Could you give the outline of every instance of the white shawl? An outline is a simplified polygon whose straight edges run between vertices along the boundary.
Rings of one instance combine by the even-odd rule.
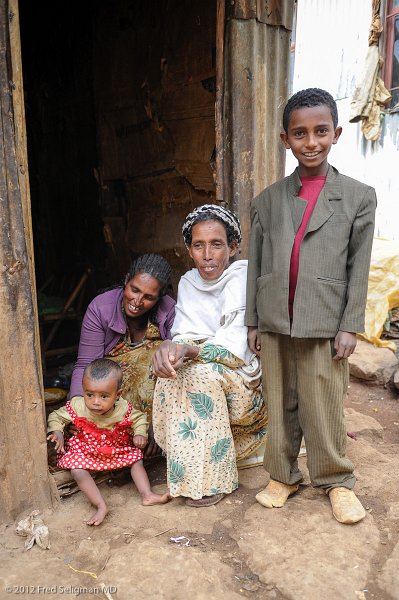
[[[232,263],[216,281],[207,281],[201,278],[197,269],[192,269],[182,276],[179,284],[176,308],[176,315],[172,329],[172,336],[174,342],[183,339],[206,340],[223,347],[242,360],[248,365],[254,356],[247,345],[247,328],[244,323],[246,295],[247,260],[239,260]]]

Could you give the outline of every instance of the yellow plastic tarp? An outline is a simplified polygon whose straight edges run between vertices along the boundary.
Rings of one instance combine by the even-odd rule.
[[[368,287],[367,301],[365,321],[365,333],[359,336],[375,345],[389,348],[395,352],[396,350],[396,345],[393,341],[383,340],[380,339],[383,329],[384,324],[388,316],[388,311],[399,306],[399,242],[388,240],[381,238],[374,238],[371,259]]]

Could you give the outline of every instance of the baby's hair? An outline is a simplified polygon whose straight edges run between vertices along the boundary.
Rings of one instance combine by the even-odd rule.
[[[326,105],[329,109],[332,117],[334,128],[336,128],[338,124],[338,112],[336,102],[330,93],[322,89],[316,88],[307,88],[296,93],[289,99],[284,109],[283,116],[283,128],[287,134],[290,117],[293,111],[302,108]]]
[[[93,380],[97,381],[107,379],[113,376],[117,381],[117,388],[120,389],[122,382],[122,370],[120,366],[112,360],[104,358],[100,358],[102,359],[97,359],[88,364],[84,370],[83,377],[87,377]]]
[[[160,296],[165,295],[166,292],[170,284],[171,268],[169,264],[161,255],[153,253],[148,253],[139,257],[133,261],[125,277],[125,284],[129,282],[134,276],[141,273],[150,275],[151,276],[158,280],[161,285]]]

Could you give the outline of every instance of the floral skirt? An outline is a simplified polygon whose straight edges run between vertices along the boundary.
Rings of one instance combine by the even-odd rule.
[[[261,392],[260,385],[254,389],[249,389],[234,368],[215,368],[215,363],[189,362],[177,372],[177,379],[158,378],[156,385],[153,404],[153,424],[156,443],[167,453],[168,485],[172,496],[183,496],[197,499],[219,493],[230,493],[238,487],[237,459],[245,458],[261,444],[266,433],[267,417],[266,407]]]

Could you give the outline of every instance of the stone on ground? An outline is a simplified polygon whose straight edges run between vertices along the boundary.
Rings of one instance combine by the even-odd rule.
[[[370,343],[359,339],[354,353],[348,358],[351,375],[359,379],[376,382],[385,385],[392,377],[399,366],[399,360],[392,351],[386,348],[377,347]]]

